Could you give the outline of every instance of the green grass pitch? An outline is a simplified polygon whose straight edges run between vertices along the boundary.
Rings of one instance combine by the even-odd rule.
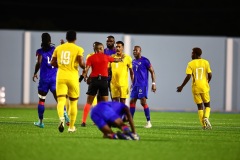
[[[140,141],[113,140],[107,139],[103,139],[101,133],[88,116],[87,127],[83,128],[80,123],[83,110],[79,109],[76,125],[77,129],[76,133],[67,133],[67,127],[63,133],[59,133],[58,128],[58,118],[56,109],[46,109],[44,117],[45,128],[39,128],[33,125],[33,122],[38,120],[37,108],[21,108],[1,107],[0,110],[0,160],[240,160],[240,113],[226,113],[212,112],[210,116],[210,120],[213,130],[202,130],[198,118],[197,112],[174,112],[152,111],[151,116],[152,128],[148,129],[143,128],[146,122],[144,112],[140,110],[135,113],[134,120],[137,132],[140,137]]]

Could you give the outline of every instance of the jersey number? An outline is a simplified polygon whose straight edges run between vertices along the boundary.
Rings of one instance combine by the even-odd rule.
[[[62,51],[61,58],[61,63],[60,61],[61,64],[68,65],[70,62],[70,51]]]
[[[52,66],[51,65],[51,57],[47,56],[48,60],[48,65]],[[54,68],[54,66],[51,67]]]
[[[196,80],[201,80],[203,75],[203,68],[202,67],[200,68],[196,68]]]
[[[134,66],[136,67],[136,72],[138,69],[138,65]]]

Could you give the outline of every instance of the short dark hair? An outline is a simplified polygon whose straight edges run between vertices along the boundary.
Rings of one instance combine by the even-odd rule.
[[[124,46],[124,43],[121,41],[117,41],[116,44],[122,44],[120,45]]]
[[[191,50],[195,53],[196,53],[197,56],[201,56],[202,52],[202,50],[200,48],[196,47]]]
[[[95,41],[93,44],[93,47],[102,42]]]
[[[95,42],[94,48],[94,52],[96,52],[99,46],[103,46],[104,48],[104,45],[102,43],[98,42],[96,44]]]
[[[106,38],[111,38],[115,39],[114,36],[110,35]]]
[[[77,35],[76,31],[70,30],[68,32],[67,30],[66,37],[67,41],[70,41],[71,42],[77,39],[76,35]]]

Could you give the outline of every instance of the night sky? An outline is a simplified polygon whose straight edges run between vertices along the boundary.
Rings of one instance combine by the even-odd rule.
[[[157,1],[153,3],[150,1],[138,2],[140,1],[96,1],[98,2],[90,1],[86,2],[78,1],[68,1],[64,2],[56,1],[50,1],[46,2],[42,1],[27,0],[23,2],[15,0],[1,0],[0,5],[1,9],[0,24],[0,29],[12,29],[35,30],[43,30],[64,31],[72,29],[81,32],[107,32],[135,34],[177,35],[191,35],[214,36],[240,37],[240,6],[233,1],[229,0],[225,2],[215,1],[184,0],[185,1],[175,0]]]

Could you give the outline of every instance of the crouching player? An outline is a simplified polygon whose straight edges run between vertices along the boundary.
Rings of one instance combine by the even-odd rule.
[[[134,140],[138,140],[140,139],[138,135],[136,133],[134,123],[129,109],[128,106],[123,103],[119,102],[104,101],[100,102],[96,105],[96,106],[92,108],[91,113],[91,118],[98,128],[103,134],[103,138],[117,139]],[[123,122],[122,117],[124,117],[125,114],[127,116],[130,127],[126,124]],[[122,131],[117,131],[117,133],[113,133],[112,127],[115,127],[120,129]]]

